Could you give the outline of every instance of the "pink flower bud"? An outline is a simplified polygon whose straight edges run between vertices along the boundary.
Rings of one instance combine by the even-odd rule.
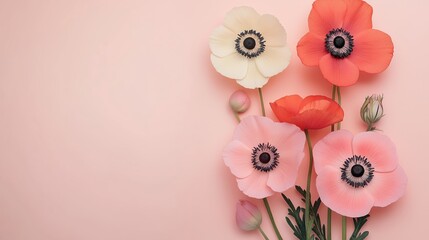
[[[239,228],[243,230],[248,231],[258,229],[261,224],[262,220],[262,216],[261,213],[257,207],[253,204],[248,201],[244,200],[241,200],[237,203],[236,208],[236,222]]]
[[[238,113],[242,113],[248,110],[248,109],[250,105],[250,100],[247,94],[241,90],[237,90],[230,96],[229,103],[230,106],[233,111]]]

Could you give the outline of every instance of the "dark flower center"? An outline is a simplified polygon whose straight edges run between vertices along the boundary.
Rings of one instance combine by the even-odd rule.
[[[263,153],[259,155],[259,158],[260,162],[265,164],[269,162],[271,158],[269,153],[265,152],[263,152]]]
[[[374,177],[374,169],[371,164],[366,157],[362,156],[353,155],[352,157],[346,159],[344,163],[342,168],[340,168],[341,172],[341,179],[348,184],[353,187],[358,188],[367,186],[371,182]]]
[[[243,43],[244,47],[250,50],[254,49],[256,45],[256,41],[251,37],[249,37],[245,39]]]
[[[238,53],[248,58],[253,58],[258,56],[264,52],[265,50],[265,42],[264,38],[261,33],[252,29],[250,30],[246,30],[238,34],[236,39],[235,42],[235,48]]]
[[[258,170],[264,172],[268,172],[272,170],[277,167],[279,163],[278,158],[279,160],[279,154],[277,148],[273,146],[269,143],[261,143],[252,149],[251,159],[253,167]]]
[[[350,55],[352,53],[354,45],[354,40],[352,35],[347,31],[341,28],[331,30],[327,35],[326,33],[325,42],[325,47],[326,49],[333,57],[341,59],[346,57]]]
[[[364,167],[358,164],[356,165],[355,165],[351,168],[351,172],[354,177],[359,177],[363,176],[364,172],[365,172]]]
[[[337,36],[336,38],[335,36],[334,42],[334,46],[337,48],[341,48],[345,45],[345,41],[343,37],[339,36]]]

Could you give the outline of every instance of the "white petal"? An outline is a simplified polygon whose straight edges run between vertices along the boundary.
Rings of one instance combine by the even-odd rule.
[[[216,70],[221,74],[226,77],[234,79],[242,79],[245,77],[248,70],[248,64],[249,60],[245,57],[241,55],[238,53],[234,53],[225,57],[218,57],[212,54],[211,55],[211,61]]]
[[[291,55],[290,49],[287,46],[283,47],[267,47],[263,53],[255,59],[258,68],[262,75],[266,77],[270,77],[275,75],[283,71],[288,65],[290,61]]]
[[[266,41],[266,45],[269,46],[278,46],[276,47],[284,46],[286,45],[287,35],[285,30],[276,17],[272,16],[274,15],[265,14],[260,17],[255,30],[261,32],[262,35]]]
[[[234,42],[237,36],[237,35],[227,28],[223,26],[221,26],[215,29],[210,37],[209,44],[211,50],[213,54],[219,57],[224,57],[236,51],[235,48],[235,42]]]
[[[256,65],[255,61],[250,60],[252,61],[249,61],[247,74],[245,78],[237,81],[238,83],[239,84],[246,88],[252,89],[259,88],[263,87],[268,81],[269,78],[263,76],[259,71]]]
[[[224,26],[228,28],[237,34],[245,30],[250,30],[254,28],[260,16],[253,8],[245,6],[241,6],[243,7],[236,7],[234,8],[226,14],[224,21]]]

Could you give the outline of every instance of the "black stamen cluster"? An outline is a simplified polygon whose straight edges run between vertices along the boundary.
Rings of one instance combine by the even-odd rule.
[[[341,180],[345,181],[348,184],[353,187],[358,188],[367,186],[372,180],[374,176],[374,169],[371,164],[367,159],[367,157],[354,155],[353,157],[347,158],[343,165],[344,166],[340,168],[342,173],[341,176]],[[352,176],[351,169],[352,167],[357,164],[362,166],[364,169],[364,171],[368,173],[360,177],[354,177],[354,179],[349,178],[351,174]]]
[[[258,56],[265,51],[265,47],[266,47],[264,38],[261,33],[252,29],[250,30],[246,30],[238,34],[238,36],[236,40],[235,41],[235,48],[237,52],[246,57],[250,59]],[[248,37],[253,37],[255,41],[259,43],[259,48],[255,51],[247,49],[242,47],[243,46],[242,41]]]
[[[279,158],[279,154],[277,148],[269,143],[261,143],[257,145],[259,146],[254,147],[252,151],[251,158],[253,166],[256,169],[263,172],[268,172],[272,170],[277,167],[279,163],[278,158]],[[259,156],[263,153],[266,153],[271,154],[269,155],[274,157],[269,162],[265,164],[260,161]]]
[[[347,31],[341,28],[336,28],[327,33],[325,39],[325,47],[328,52],[334,57],[337,58],[342,59],[348,56],[352,53],[354,45],[354,40],[352,35]],[[339,37],[343,39],[345,42],[339,45],[335,43],[335,38],[336,38]]]

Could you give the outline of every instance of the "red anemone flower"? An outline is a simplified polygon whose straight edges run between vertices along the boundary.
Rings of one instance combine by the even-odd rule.
[[[270,103],[270,105],[275,115],[276,115],[280,122],[285,122],[295,124],[303,130],[310,129],[321,129],[343,120],[344,114],[343,110],[336,102],[329,98],[324,96],[318,95],[309,96],[303,99],[297,95],[293,95],[289,96],[286,96],[277,100],[273,103]]]
[[[390,36],[385,33],[378,30],[372,29],[372,7],[367,3],[361,0],[316,0],[309,15],[308,20],[309,32],[301,38],[297,46],[297,52],[303,64],[309,66],[319,66],[324,77],[333,84],[339,86],[349,86],[354,84],[358,79],[360,71],[371,73],[379,73],[385,70],[389,65],[393,56],[393,44]]]

